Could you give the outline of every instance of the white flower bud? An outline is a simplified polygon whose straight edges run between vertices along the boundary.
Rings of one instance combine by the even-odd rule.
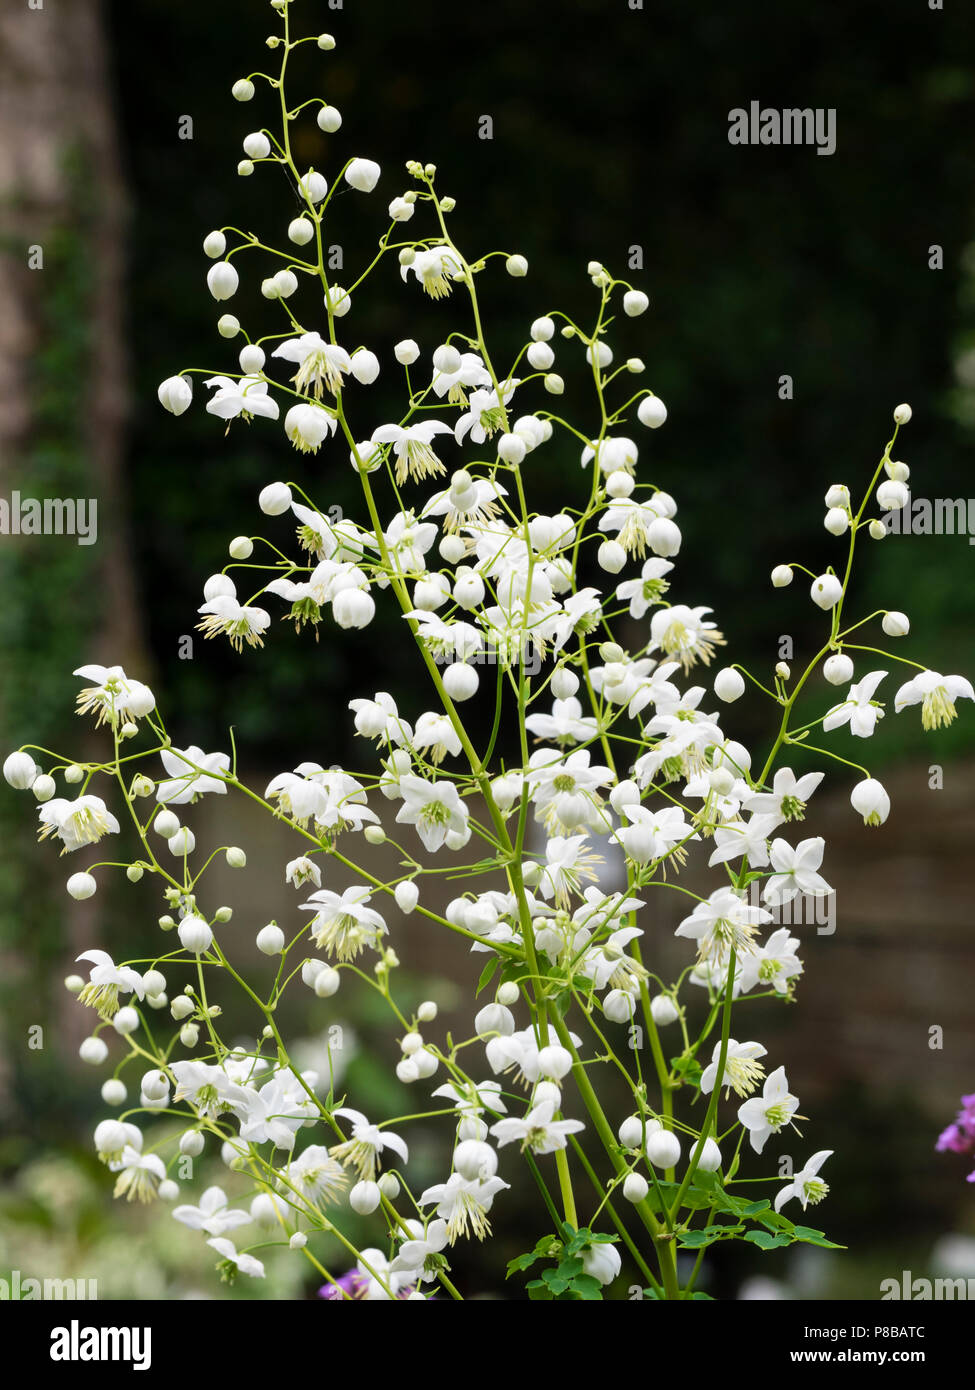
[[[419,1072],[413,1061],[412,1057],[402,1057],[395,1067],[395,1074],[398,1080],[407,1085],[415,1083],[419,1078]]]
[[[893,413],[893,419],[897,425],[904,425],[910,421],[912,417],[912,409],[910,405],[906,403],[902,403],[897,406]]]
[[[310,203],[315,204],[322,201],[326,197],[328,190],[327,180],[319,173],[310,168],[299,180],[298,187],[300,192]]]
[[[878,519],[874,519],[869,524],[868,530],[871,538],[875,540],[882,540],[886,538],[887,534],[887,530],[883,522]]]
[[[153,823],[153,828],[164,838],[168,840],[174,836],[180,830],[180,823],[174,812],[168,809],[163,809],[157,815]]]
[[[438,550],[442,558],[449,564],[456,565],[463,559],[467,552],[466,544],[462,537],[452,534],[445,534],[439,543]]]
[[[697,1166],[698,1171],[702,1171],[708,1173],[717,1171],[721,1167],[722,1159],[719,1146],[713,1138],[709,1137],[704,1142]]]
[[[899,611],[891,610],[884,614],[882,621],[882,628],[886,635],[893,637],[904,637],[910,632],[910,622],[906,614]]]
[[[366,628],[375,616],[375,602],[369,593],[363,589],[347,588],[341,590],[335,595],[332,605],[332,614],[338,626],[346,630]]]
[[[621,1257],[614,1244],[600,1243],[582,1251],[581,1256],[585,1273],[597,1279],[604,1286],[611,1284],[620,1272],[621,1264]]]
[[[662,1129],[648,1136],[646,1146],[646,1154],[649,1161],[656,1167],[664,1169],[674,1167],[680,1159],[681,1153],[681,1145],[676,1135],[669,1131]]]
[[[152,1069],[144,1074],[141,1081],[141,1094],[150,1100],[160,1100],[168,1096],[170,1088],[170,1082],[163,1072],[157,1069]]]
[[[188,408],[192,401],[192,384],[190,379],[181,375],[168,377],[159,386],[157,392],[158,399],[165,409],[176,416],[180,416]]]
[[[868,778],[856,784],[852,790],[850,798],[852,807],[862,815],[865,826],[879,826],[887,820],[890,809],[889,795],[881,782],[872,778]]]
[[[740,672],[736,668],[728,667],[717,672],[714,681],[714,691],[718,698],[725,702],[730,703],[739,699],[745,690],[745,682]]]
[[[548,342],[555,334],[555,323],[549,316],[543,316],[536,319],[531,325],[530,336],[534,342]]]
[[[555,698],[562,700],[572,697],[579,688],[579,679],[575,672],[566,666],[560,665],[553,674],[551,680],[551,688]]]
[[[108,1055],[108,1048],[101,1037],[89,1037],[82,1042],[79,1048],[79,1057],[85,1062],[92,1065],[100,1065],[105,1061]]]
[[[330,51],[334,49],[336,45],[336,41],[332,35],[327,33],[322,33],[317,40],[317,45],[319,49],[326,51]]]
[[[667,995],[658,995],[651,1002],[651,1014],[657,1026],[665,1026],[679,1019],[679,1011],[673,999]]]
[[[366,827],[363,833],[364,837],[368,843],[375,846],[384,843],[387,837],[385,832],[381,826],[373,824]]]
[[[407,880],[398,884],[394,891],[395,900],[400,910],[405,914],[411,914],[415,909],[419,899],[419,892],[417,884],[412,880]]]
[[[420,352],[417,342],[411,339],[403,339],[394,346],[394,356],[401,365],[410,365],[418,359]]]
[[[825,496],[825,505],[829,508],[848,508],[850,504],[850,495],[848,487],[844,485],[835,484],[830,487]]]
[[[474,1030],[476,1035],[482,1039],[496,1033],[502,1036],[510,1036],[515,1030],[515,1020],[509,1009],[503,1005],[495,1003],[487,1005],[478,1012],[474,1020]]]
[[[774,668],[776,677],[782,681],[789,680],[791,673],[791,669],[788,663],[779,661]]]
[[[195,955],[201,955],[209,948],[213,940],[213,933],[206,921],[197,915],[188,915],[179,923],[178,932],[179,938],[184,949]]]
[[[419,1079],[425,1079],[434,1075],[439,1066],[439,1060],[435,1054],[425,1048],[421,1048],[412,1054],[409,1059],[413,1065]]]
[[[842,653],[837,653],[828,657],[823,666],[823,675],[830,684],[837,685],[843,685],[851,682],[854,672],[854,663],[850,657]]]
[[[368,385],[376,380],[380,372],[380,365],[379,360],[375,353],[365,348],[360,348],[351,355],[352,374],[360,384]]]
[[[627,559],[626,552],[621,544],[614,540],[605,540],[599,547],[597,554],[597,561],[601,569],[612,574],[619,573],[625,567]]]
[[[337,108],[326,104],[319,109],[316,119],[320,129],[327,133],[335,133],[342,125],[342,116]]]
[[[639,403],[637,414],[640,422],[649,428],[654,429],[659,428],[667,419],[667,408],[658,396],[644,396]]]
[[[647,528],[647,539],[653,552],[658,556],[667,557],[677,554],[680,548],[682,539],[680,530],[674,521],[669,518],[659,517],[653,520]]]
[[[538,1063],[540,1071],[543,1077],[557,1081],[561,1079],[570,1072],[573,1064],[571,1054],[562,1046],[553,1044],[543,1047],[538,1054]]]
[[[379,164],[374,161],[363,158],[354,158],[345,171],[345,180],[352,187],[360,191],[368,193],[374,189],[379,179],[381,171]]]
[[[180,994],[171,1001],[170,1008],[171,1016],[177,1021],[181,1021],[193,1013],[196,1007],[192,999],[184,994]]]
[[[521,278],[528,274],[528,261],[523,255],[517,254],[511,256],[506,260],[505,267],[509,275],[515,278]]]
[[[438,1005],[432,1000],[422,1001],[417,1010],[417,1017],[420,1022],[431,1022],[436,1019],[438,1012]]]
[[[296,291],[298,287],[298,279],[291,270],[285,268],[277,272],[273,278],[273,282],[277,297],[284,299],[291,297]]]
[[[84,900],[93,896],[97,890],[97,882],[91,874],[86,872],[72,874],[67,881],[67,893],[76,900]]]
[[[634,1016],[636,1008],[636,1001],[633,995],[628,991],[620,989],[612,989],[605,996],[603,1000],[603,1010],[605,1015],[610,1021],[621,1024],[628,1023]]]
[[[33,781],[30,788],[35,799],[42,803],[51,799],[56,791],[56,785],[53,777],[44,773],[39,773]]]
[[[555,359],[554,353],[548,343],[533,343],[526,352],[526,357],[530,365],[536,370],[546,372],[553,366]]]
[[[138,1029],[140,1020],[136,1009],[130,1006],[122,1006],[116,1013],[112,1021],[115,1030],[121,1036],[127,1036],[133,1033]]]
[[[295,244],[301,246],[308,244],[313,238],[315,234],[314,223],[307,217],[301,216],[292,220],[289,224],[287,231],[288,238]]]
[[[351,1190],[349,1194],[349,1204],[355,1212],[361,1215],[369,1215],[381,1205],[382,1193],[377,1183],[370,1181],[359,1181]]]
[[[877,489],[876,496],[878,504],[883,510],[888,511],[898,510],[904,507],[909,499],[909,493],[905,484],[892,479],[888,479],[880,484]]]
[[[526,443],[522,437],[513,433],[508,433],[501,435],[497,447],[497,454],[504,462],[515,465],[523,460],[527,452]]]
[[[388,1172],[381,1175],[378,1180],[378,1185],[381,1193],[391,1202],[395,1201],[399,1195],[401,1190],[400,1182],[394,1173]]]
[[[560,395],[564,393],[565,386],[563,378],[559,375],[554,373],[550,373],[545,376],[543,383],[544,388],[549,394]]]
[[[498,1166],[498,1154],[489,1144],[474,1139],[461,1141],[456,1147],[453,1156],[453,1169],[468,1181],[487,1181],[496,1174]]]
[[[622,469],[618,469],[611,473],[606,480],[605,485],[606,491],[609,496],[617,499],[629,497],[633,493],[635,486],[635,480],[633,476]]]
[[[240,322],[238,318],[231,314],[225,314],[220,317],[217,324],[219,335],[225,338],[232,338],[240,332]]]
[[[231,558],[238,560],[247,560],[253,553],[254,547],[252,542],[249,537],[243,536],[237,536],[229,543],[228,550]]]
[[[910,476],[910,469],[908,465],[901,461],[888,461],[885,465],[885,469],[889,477],[894,480],[899,482],[906,483]]]
[[[443,605],[446,601],[450,592],[449,584],[445,576],[437,574],[416,584],[413,595],[415,607],[422,611],[432,612]]]
[[[290,1209],[283,1200],[262,1192],[255,1197],[249,1207],[251,1218],[259,1225],[266,1229],[280,1229],[278,1214],[287,1219]]]
[[[270,154],[271,146],[268,137],[262,132],[253,132],[246,135],[242,143],[245,154],[251,159],[264,159]]]
[[[182,827],[166,842],[170,852],[176,857],[183,858],[193,853],[196,844],[194,832],[187,827]]]
[[[824,527],[831,534],[835,536],[843,535],[848,530],[850,523],[849,515],[844,508],[835,507],[828,510],[824,519]]]
[[[467,611],[471,611],[477,608],[483,601],[485,594],[485,585],[483,579],[476,571],[465,568],[463,573],[459,570],[456,577],[453,592],[453,598],[458,605]]]
[[[261,952],[269,956],[277,954],[284,950],[285,936],[281,928],[275,923],[268,923],[258,933],[256,939],[256,945]]]
[[[337,991],[341,982],[339,972],[331,966],[325,965],[317,974],[314,981],[314,990],[318,998],[327,998],[333,996]]]
[[[3,777],[13,789],[24,790],[30,789],[38,774],[38,768],[32,757],[24,752],[14,752],[5,759],[3,766]]]
[[[101,1088],[101,1097],[106,1104],[114,1106],[121,1106],[127,1098],[127,1089],[125,1085],[120,1079],[113,1078],[106,1081]]]
[[[794,575],[792,568],[786,565],[778,565],[771,571],[771,581],[774,587],[778,588],[787,586],[792,583]]]
[[[810,590],[810,596],[815,604],[826,612],[835,606],[843,594],[843,586],[836,575],[825,573],[813,580]]]
[[[254,83],[247,79],[240,79],[234,83],[232,90],[232,94],[235,99],[240,102],[246,102],[251,100],[255,93]]]
[[[633,1172],[628,1175],[623,1184],[623,1192],[624,1198],[632,1203],[637,1204],[643,1201],[649,1192],[649,1184],[640,1174]]]
[[[619,1127],[618,1134],[621,1145],[627,1149],[636,1149],[641,1145],[643,1136],[643,1126],[640,1116],[632,1115],[624,1120]]]
[[[236,293],[239,285],[239,278],[237,270],[229,261],[219,261],[212,266],[207,274],[207,284],[213,299],[220,301],[228,299]]]

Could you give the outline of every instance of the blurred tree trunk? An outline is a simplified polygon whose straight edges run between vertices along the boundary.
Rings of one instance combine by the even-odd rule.
[[[126,212],[106,51],[105,15],[99,0],[10,0],[0,10],[0,496],[97,498],[97,544],[78,548],[75,537],[0,537],[5,605],[11,611],[0,629],[4,678],[0,688],[0,735],[3,751],[29,737],[53,747],[56,734],[78,755],[85,755],[83,730],[70,714],[73,659],[130,665],[144,674],[146,662],[126,524],[122,470],[126,396],[122,314],[123,247]],[[97,908],[67,899],[57,871],[46,908],[56,923],[45,943],[29,941],[32,896],[49,876],[30,849],[27,863],[10,863],[26,846],[16,838],[5,847],[4,896],[16,898],[0,906],[16,927],[5,943],[16,976],[23,969],[36,978],[45,955],[52,961],[98,942]],[[57,994],[62,1043],[77,1037],[86,1022],[62,990]],[[18,803],[12,810],[30,838],[30,807]],[[47,700],[56,704],[58,724],[52,730]],[[40,1013],[40,984],[32,991]]]

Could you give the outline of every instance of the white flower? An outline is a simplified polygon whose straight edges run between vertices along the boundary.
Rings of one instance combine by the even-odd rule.
[[[468,812],[460,797],[455,784],[447,781],[429,782],[410,773],[400,778],[400,788],[404,801],[396,816],[397,822],[414,825],[427,851],[432,853],[440,849],[449,835],[464,836],[468,830]]]
[[[252,1218],[249,1212],[239,1209],[228,1209],[228,1198],[220,1186],[213,1186],[203,1191],[198,1208],[187,1204],[178,1206],[172,1212],[174,1219],[191,1228],[205,1231],[212,1237],[222,1236],[224,1232],[251,1222]]]
[[[878,826],[884,823],[888,817],[890,809],[890,798],[882,783],[874,778],[868,778],[857,783],[852,790],[850,798],[853,808],[862,815],[865,825],[870,826]]]
[[[755,792],[746,797],[742,803],[745,810],[759,815],[773,818],[776,824],[789,821],[803,819],[808,799],[823,780],[824,774],[819,772],[806,774],[797,779],[793,771],[788,768],[781,768],[774,775],[772,793]]]
[[[370,442],[382,444],[393,444],[394,448],[396,484],[401,486],[410,478],[417,480],[443,473],[445,469],[443,464],[432,448],[432,440],[436,435],[451,432],[450,426],[436,420],[426,420],[406,428],[393,424],[382,425],[373,431]]]
[[[783,1205],[794,1197],[798,1197],[804,1210],[811,1204],[814,1205],[824,1199],[829,1190],[829,1185],[818,1177],[819,1171],[825,1161],[833,1154],[832,1150],[816,1152],[799,1172],[795,1174],[791,1182],[779,1191],[774,1202],[775,1210],[780,1211]]]
[[[227,788],[225,782],[217,777],[205,775],[209,773],[229,773],[230,760],[228,755],[221,753],[206,754],[198,746],[192,745],[185,750],[173,748],[160,750],[160,756],[170,777],[160,781],[155,792],[157,801],[169,805],[187,804],[208,793],[226,794]]]
[[[741,821],[730,821],[714,830],[715,848],[708,861],[709,867],[713,867],[719,863],[726,863],[747,854],[750,867],[765,867],[769,863],[768,840],[772,830],[781,822],[778,815],[752,816],[748,823]]]
[[[63,847],[61,853],[72,852],[86,845],[95,843],[107,834],[120,832],[119,822],[107,809],[103,800],[97,796],[85,794],[72,801],[62,798],[54,798],[39,807],[39,838],[44,839],[52,835],[62,840]]]
[[[289,1184],[303,1196],[311,1207],[318,1208],[339,1199],[348,1181],[342,1165],[322,1145],[311,1145],[303,1151],[299,1158],[289,1163],[286,1174]]]
[[[669,608],[658,609],[651,619],[651,639],[647,651],[662,650],[667,657],[680,661],[686,672],[698,659],[708,666],[713,656],[716,645],[724,645],[724,638],[714,622],[706,620],[703,615],[713,611],[707,607],[690,608],[685,605],[675,605]]]
[[[381,172],[379,164],[369,159],[363,158],[354,158],[349,164],[345,172],[345,180],[351,187],[364,192],[371,192],[375,187]]]
[[[135,969],[125,966],[116,966],[111,956],[102,950],[93,949],[80,954],[75,960],[93,962],[88,983],[81,990],[78,996],[80,1002],[96,1009],[103,1018],[109,1019],[118,1011],[118,992],[136,994],[141,1001],[145,995],[142,976]]]
[[[726,1093],[732,1088],[741,1097],[750,1095],[764,1075],[764,1067],[757,1059],[767,1055],[767,1048],[756,1042],[739,1043],[734,1039],[729,1038],[724,1069],[720,1083],[717,1077],[721,1048],[720,1041],[715,1044],[711,1062],[703,1071],[700,1083],[702,1094],[708,1094],[716,1087],[725,1087]]]
[[[895,696],[895,711],[899,712],[909,705],[921,703],[922,727],[926,730],[936,729],[951,723],[956,717],[955,702],[961,698],[975,699],[975,691],[967,679],[957,675],[944,676],[932,670],[925,670],[900,687]]]
[[[395,700],[386,692],[378,692],[373,699],[360,698],[351,700],[348,707],[355,713],[355,728],[357,733],[364,737],[400,745],[411,740],[412,734],[411,726],[399,716]]]
[[[436,1203],[436,1215],[446,1221],[448,1241],[452,1244],[461,1236],[475,1235],[480,1241],[492,1231],[487,1217],[497,1193],[511,1186],[496,1176],[485,1180],[464,1178],[460,1173],[453,1172],[445,1183],[433,1185],[425,1190],[419,1197],[419,1206]]]
[[[794,848],[781,838],[773,840],[770,847],[771,866],[775,871],[767,880],[763,893],[763,901],[772,906],[779,906],[790,901],[799,894],[818,896],[828,896],[833,890],[817,871],[822,863],[825,846],[822,836],[803,840]]]
[[[232,1242],[226,1238],[217,1237],[209,1239],[206,1243],[218,1253],[224,1261],[235,1267],[241,1273],[252,1277],[265,1278],[265,1268],[262,1262],[253,1256],[243,1253],[238,1253]]]
[[[439,299],[449,295],[452,287],[448,279],[459,279],[463,277],[463,269],[454,252],[445,245],[437,245],[417,252],[409,265],[401,265],[401,277],[405,281],[409,273],[413,273],[425,292],[435,299]]]
[[[767,942],[755,952],[745,957],[742,963],[740,986],[741,992],[747,992],[759,984],[770,985],[777,993],[787,993],[789,980],[802,973],[803,967],[794,950],[799,944],[798,939],[791,936],[788,929],[783,927],[772,933]]]
[[[888,673],[884,671],[874,671],[869,673],[858,683],[851,685],[846,701],[833,707],[824,718],[822,728],[828,732],[849,722],[851,734],[865,738],[873,734],[877,721],[883,717],[883,709],[872,699],[878,686]]]
[[[190,1060],[171,1062],[170,1069],[177,1081],[173,1102],[187,1101],[202,1118],[214,1119],[225,1111],[237,1111],[245,1109],[249,1105],[252,1093],[232,1079],[224,1068]]]
[[[584,1272],[598,1280],[601,1285],[605,1286],[613,1282],[620,1272],[621,1264],[621,1257],[614,1244],[607,1242],[600,1242],[586,1248],[581,1255]]]
[[[636,619],[642,619],[649,607],[658,603],[669,588],[669,584],[664,578],[674,567],[672,562],[666,559],[653,557],[646,560],[643,565],[640,579],[624,581],[616,588],[616,597],[629,603],[630,616]]]
[[[302,403],[291,407],[287,413],[284,423],[286,435],[300,453],[317,452],[323,441],[330,435],[334,435],[337,427],[337,417],[323,407],[311,404]]]
[[[731,949],[740,955],[747,955],[756,949],[754,939],[758,926],[771,921],[771,914],[763,909],[749,906],[743,894],[727,886],[712,892],[707,901],[698,903],[689,917],[685,918],[675,931],[675,935],[697,940],[700,960],[705,961],[713,959],[720,963],[725,961]]]
[[[315,915],[310,925],[311,934],[317,946],[333,954],[337,960],[344,962],[353,960],[367,947],[378,949],[382,937],[388,929],[383,917],[368,905],[373,891],[366,885],[352,885],[340,895],[332,890],[321,889],[314,893],[306,903],[300,905],[300,910],[313,911]]]
[[[766,1078],[762,1097],[753,1097],[745,1102],[738,1110],[738,1119],[749,1132],[749,1138],[752,1149],[757,1153],[761,1154],[770,1134],[779,1132],[782,1128],[790,1123],[799,1105],[798,1099],[789,1093],[785,1069],[780,1067]]]
[[[588,838],[584,835],[570,837],[553,837],[547,842],[544,865],[533,863],[527,866],[535,871],[538,891],[543,898],[553,898],[557,907],[568,907],[571,895],[580,892],[583,880],[595,881],[597,876],[592,866],[602,862],[601,856],[590,852]]]
[[[343,384],[342,376],[354,370],[348,351],[338,345],[329,343],[316,332],[308,332],[297,338],[287,340],[274,350],[271,355],[298,364],[298,370],[292,379],[298,391],[307,394],[310,390],[317,398],[322,396],[324,386],[334,396],[341,391]]]
[[[263,634],[271,623],[270,615],[263,609],[240,604],[233,593],[219,593],[213,598],[203,603],[197,611],[205,616],[197,626],[208,638],[222,633],[228,636],[232,646],[239,651],[244,643],[250,646],[263,646]]]
[[[316,1119],[319,1114],[318,1107],[294,1072],[289,1069],[280,1070],[259,1090],[247,1088],[247,1102],[241,1115],[240,1138],[245,1142],[259,1144],[270,1141],[276,1148],[292,1150],[296,1133],[303,1123]],[[305,1077],[306,1084],[310,1086],[312,1082]]]
[[[639,804],[627,804],[621,811],[631,823],[616,830],[614,837],[623,847],[628,857],[639,865],[645,865],[669,855],[679,864],[687,856],[682,846],[685,841],[699,838],[692,826],[685,820],[683,811],[680,807],[668,806],[654,810]]]
[[[331,1113],[351,1121],[351,1138],[330,1148],[331,1156],[357,1172],[361,1180],[367,1182],[374,1181],[379,1165],[380,1155],[389,1147],[404,1163],[408,1163],[408,1149],[404,1140],[396,1134],[370,1123],[362,1112],[348,1107],[338,1107]]]
[[[207,412],[228,421],[239,416],[246,420],[257,416],[277,420],[280,414],[278,403],[267,394],[267,383],[258,376],[244,376],[237,380],[218,375],[207,380],[204,385],[215,389],[206,406]]]
[[[824,573],[813,580],[810,592],[811,599],[823,610],[830,610],[835,606],[842,596],[843,586],[840,581],[834,574]]]
[[[166,410],[178,416],[185,412],[192,400],[192,382],[190,378],[183,376],[172,376],[163,381],[158,388],[157,395],[160,402]]]
[[[108,721],[114,726],[119,718],[132,719],[142,718],[155,708],[155,698],[149,687],[138,681],[128,678],[120,666],[106,667],[95,663],[76,668],[73,674],[94,682],[92,686],[82,689],[77,696],[77,714],[83,714],[97,709],[96,726]]]
[[[552,750],[541,749],[532,755],[529,762],[528,783],[538,819],[551,829],[570,831],[587,827],[608,829],[609,821],[602,809],[602,799],[597,789],[607,785],[615,778],[608,766],[591,766],[589,749],[576,750],[564,760]]]
[[[321,885],[321,868],[316,862],[303,855],[287,863],[286,870],[286,882],[291,884],[296,888],[300,888],[307,882],[312,882],[318,889]]]
[[[134,1147],[127,1145],[123,1150],[120,1160],[110,1166],[119,1173],[114,1190],[115,1198],[125,1196],[129,1202],[136,1200],[142,1203],[148,1203],[156,1197],[160,1182],[165,1179],[166,1169],[161,1159],[155,1154],[143,1155]]]

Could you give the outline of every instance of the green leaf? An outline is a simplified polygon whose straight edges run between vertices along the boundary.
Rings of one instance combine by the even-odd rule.
[[[485,965],[481,973],[476,990],[475,998],[479,995],[492,979],[500,964],[500,958],[496,956],[492,956]]]
[[[580,1299],[587,1301],[598,1301],[602,1299],[601,1285],[595,1277],[587,1274],[579,1274],[571,1282],[572,1291],[578,1295]]]
[[[525,1270],[531,1267],[540,1256],[536,1253],[527,1253],[519,1256],[508,1262],[506,1277],[510,1277],[513,1273]]]
[[[545,1284],[540,1279],[527,1284],[527,1290],[529,1294],[529,1298],[534,1301],[552,1301],[554,1296]]]
[[[758,1246],[765,1251],[794,1243],[791,1236],[783,1233],[773,1234],[763,1230],[753,1230],[747,1232],[743,1239]]]
[[[768,1199],[761,1200],[747,1203],[741,1210],[741,1216],[753,1216],[768,1209],[771,1205]]]
[[[845,1249],[846,1247],[831,1241],[827,1239],[822,1231],[802,1226],[795,1226],[792,1234],[796,1240],[832,1249]]]
[[[582,1274],[584,1267],[582,1258],[578,1255],[562,1260],[558,1267],[559,1273],[565,1277],[571,1279],[578,1275]]]

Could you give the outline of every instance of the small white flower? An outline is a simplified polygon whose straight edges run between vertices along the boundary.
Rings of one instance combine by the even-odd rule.
[[[975,699],[975,691],[967,679],[957,675],[944,676],[932,670],[925,670],[901,686],[895,696],[894,708],[898,713],[907,706],[921,703],[922,729],[930,730],[949,725],[956,717],[955,702],[961,698]]]
[[[868,778],[854,785],[850,798],[853,808],[862,815],[866,826],[878,826],[884,823],[888,817],[890,809],[890,798],[882,783],[875,778]]]
[[[234,1245],[230,1240],[220,1237],[210,1238],[206,1243],[220,1255],[223,1261],[231,1265],[241,1273],[252,1277],[265,1278],[265,1268],[262,1262],[256,1258],[245,1253],[238,1253]]]
[[[192,1229],[202,1230],[212,1237],[222,1236],[224,1232],[251,1222],[252,1218],[249,1212],[239,1209],[229,1209],[226,1193],[218,1186],[212,1186],[203,1192],[198,1206],[182,1205],[175,1208],[171,1214],[176,1220]]]
[[[774,1204],[776,1211],[780,1211],[783,1205],[794,1197],[798,1197],[804,1210],[810,1205],[814,1205],[824,1199],[829,1190],[829,1185],[818,1177],[819,1171],[825,1161],[832,1155],[833,1151],[817,1151],[788,1184],[777,1193]]]
[[[739,1108],[738,1119],[749,1132],[749,1138],[752,1149],[757,1153],[761,1154],[770,1134],[777,1133],[785,1126],[790,1124],[799,1104],[798,1099],[789,1093],[785,1069],[780,1067],[766,1078],[762,1096],[749,1099]]]
[[[873,671],[851,686],[846,701],[833,707],[824,718],[822,728],[827,732],[849,723],[851,733],[855,736],[867,738],[873,734],[877,721],[883,717],[883,708],[872,699],[878,686],[888,673],[884,671]]]
[[[72,801],[62,798],[55,798],[48,801],[39,808],[39,838],[44,839],[51,835],[62,840],[62,854],[75,851],[85,845],[95,843],[107,834],[120,832],[119,821],[107,809],[103,800],[95,795],[83,795]]]

